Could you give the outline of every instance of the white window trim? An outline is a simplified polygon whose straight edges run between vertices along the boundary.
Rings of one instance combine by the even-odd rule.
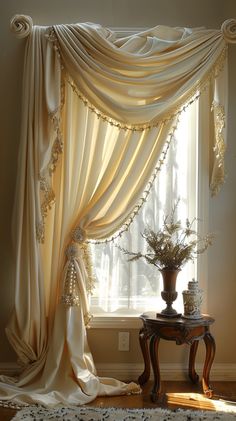
[[[139,329],[142,327],[142,323],[140,318],[138,317],[141,316],[137,314],[137,316],[129,316],[111,315],[97,316],[99,315],[94,316],[90,322],[89,327],[94,329],[95,328],[102,329],[106,328],[109,329],[114,328],[126,330],[129,329]]]
[[[210,172],[209,158],[210,140],[210,133],[209,120],[208,115],[210,107],[209,100],[209,86],[202,93],[199,99],[200,108],[199,106],[198,127],[198,168],[197,181],[198,179],[197,194],[197,216],[199,219],[199,234],[202,235],[206,234],[209,230],[209,204],[210,188],[209,190],[210,180],[209,174]],[[207,312],[208,306],[208,261],[207,252],[200,255],[197,264],[197,278],[199,281],[200,286],[204,291],[204,300],[202,306],[202,313]]]

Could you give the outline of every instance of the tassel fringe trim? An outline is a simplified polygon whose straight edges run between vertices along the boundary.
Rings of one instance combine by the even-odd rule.
[[[210,187],[211,191],[211,195],[214,196],[219,192],[220,188],[225,182],[224,157],[225,159],[226,144],[222,132],[225,126],[225,119],[226,121],[225,111],[223,106],[215,102],[213,102],[211,109],[214,113],[215,120],[214,124],[215,132],[215,144],[213,149],[215,157],[215,161],[217,165],[215,169],[213,167],[213,178]]]

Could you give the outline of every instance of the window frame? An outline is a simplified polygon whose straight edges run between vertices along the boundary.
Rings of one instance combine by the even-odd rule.
[[[196,226],[200,235],[204,235],[208,231],[209,221],[209,172],[210,168],[209,161],[209,141],[210,135],[209,118],[207,118],[209,111],[209,88],[207,87],[199,96],[198,102],[197,137],[197,147],[196,172],[197,176],[196,183],[196,203],[197,219],[201,222]],[[142,325],[138,315],[116,314],[94,314],[89,324],[90,328],[107,329],[115,328],[120,329],[140,329]],[[208,264],[207,253],[199,256],[196,263],[196,277],[199,281],[200,286],[204,291],[204,301],[202,307],[202,312],[207,312],[208,302],[207,292],[208,280]],[[127,28],[110,28],[116,31],[121,38],[145,30],[145,28],[137,28],[133,29]]]

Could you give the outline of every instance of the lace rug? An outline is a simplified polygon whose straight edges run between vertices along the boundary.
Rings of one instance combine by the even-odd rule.
[[[172,411],[158,408],[152,409],[134,409],[112,408],[86,407],[61,407],[50,409],[37,406],[31,406],[18,411],[12,421],[32,420],[37,421],[54,421],[58,420],[69,421],[134,421],[132,420],[146,421],[204,421],[208,420],[213,421],[227,421],[236,420],[236,413],[229,412],[207,411],[177,410]]]

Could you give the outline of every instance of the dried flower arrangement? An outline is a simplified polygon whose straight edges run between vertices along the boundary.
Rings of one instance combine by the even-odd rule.
[[[147,243],[147,251],[144,255],[140,252],[132,252],[119,247],[126,255],[131,256],[127,261],[134,261],[143,258],[149,263],[154,265],[160,270],[176,270],[181,269],[186,262],[190,260],[194,260],[198,255],[203,253],[212,243],[213,236],[209,234],[203,237],[202,237],[192,228],[197,218],[194,218],[191,222],[187,219],[184,227],[181,226],[181,220],[175,220],[175,214],[179,201],[179,199],[172,209],[171,214],[165,217],[163,223],[163,227],[156,232],[151,229],[145,229],[142,235]]]

